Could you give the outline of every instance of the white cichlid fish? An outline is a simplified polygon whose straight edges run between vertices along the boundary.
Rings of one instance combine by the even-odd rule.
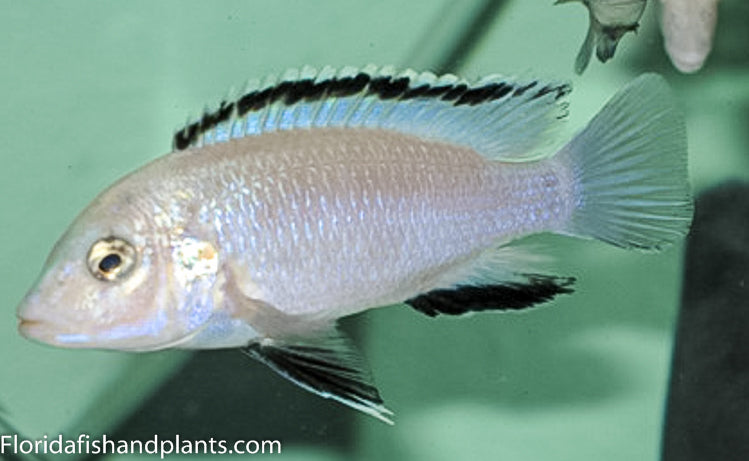
[[[543,141],[564,115],[569,85],[489,77],[472,84],[451,75],[393,71],[370,66],[360,70],[354,68],[292,71],[260,83],[174,134],[175,151],[128,175],[102,193],[77,218],[53,249],[39,279],[17,310],[23,336],[58,346],[146,351],[168,348],[239,348],[303,387],[389,422],[389,414],[354,348],[334,328],[338,318],[379,306],[404,303],[430,315],[525,308],[571,291],[573,279],[530,273],[519,263],[527,250],[510,242],[531,233],[548,232],[600,239],[621,247],[656,250],[681,238],[688,231],[692,210],[686,170],[685,125],[664,79],[644,74],[622,89],[578,135],[557,152],[544,152]]]

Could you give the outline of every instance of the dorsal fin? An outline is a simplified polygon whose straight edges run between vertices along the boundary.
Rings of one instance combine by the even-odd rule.
[[[536,80],[518,81],[497,75],[488,76],[472,84],[451,74],[439,76],[428,72],[419,73],[409,70],[397,73],[390,67],[379,68],[370,65],[362,69],[347,67],[337,70],[328,66],[319,71],[308,67],[287,71],[282,78],[270,77],[261,82],[252,82],[241,96],[229,101],[222,101],[215,110],[205,112],[199,120],[189,123],[174,134],[173,149],[180,150],[278,130],[339,127],[385,129],[468,146],[489,158],[520,161],[544,156],[535,151],[543,137],[566,112],[566,104],[562,100],[570,91],[570,85],[562,83],[543,83]]]

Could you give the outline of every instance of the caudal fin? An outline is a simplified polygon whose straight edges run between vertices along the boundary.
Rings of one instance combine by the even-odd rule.
[[[616,94],[576,137],[561,150],[560,155],[568,161],[574,178],[575,210],[565,231],[576,235],[593,237],[621,247],[649,250],[658,250],[674,242],[687,233],[692,217],[693,207],[687,176],[686,158],[687,154],[685,125],[671,92],[663,78],[654,74],[645,74],[634,80]]]

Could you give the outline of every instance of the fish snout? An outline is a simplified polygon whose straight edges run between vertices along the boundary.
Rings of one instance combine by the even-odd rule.
[[[26,338],[41,343],[59,347],[72,348],[88,348],[91,338],[89,335],[78,333],[67,333],[57,325],[45,320],[38,320],[21,317],[19,316],[18,330],[21,335]]]
[[[39,295],[35,290],[31,290],[24,298],[17,308],[18,328],[19,332],[26,338],[34,338],[33,333],[42,322],[31,312],[34,308],[32,307],[39,304]]]
[[[19,316],[18,330],[21,335],[28,339],[39,339],[41,331],[44,329],[43,323],[42,321],[29,319]]]
[[[21,335],[28,339],[44,343],[53,343],[55,330],[58,319],[54,312],[50,312],[41,301],[42,298],[37,291],[31,291],[24,299],[17,309],[18,326],[18,330]]]

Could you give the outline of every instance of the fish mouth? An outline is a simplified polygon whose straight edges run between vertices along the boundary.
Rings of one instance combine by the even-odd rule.
[[[27,338],[32,339],[38,337],[38,334],[34,334],[35,331],[39,332],[38,331],[43,322],[36,320],[28,319],[19,317],[18,329],[21,335]]]
[[[54,326],[49,324],[49,322],[19,317],[18,331],[24,337],[33,341],[58,347],[69,348],[89,348],[90,339],[88,335],[73,333],[68,334],[64,333],[55,333]]]

